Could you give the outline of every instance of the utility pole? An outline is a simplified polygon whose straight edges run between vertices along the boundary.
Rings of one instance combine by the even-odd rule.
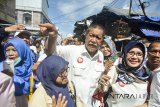
[[[130,4],[129,11],[129,16],[131,16],[131,12],[132,6],[132,0],[130,0]]]
[[[139,0],[140,5],[143,12],[144,16],[146,16],[145,10],[145,6],[144,3],[141,2],[141,0]]]

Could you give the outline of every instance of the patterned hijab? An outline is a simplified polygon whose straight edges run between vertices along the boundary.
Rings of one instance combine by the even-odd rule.
[[[112,60],[114,62],[117,58],[117,53],[116,49],[115,44],[110,38],[106,37],[104,40],[104,42],[108,45],[111,50],[111,55],[109,59],[110,60]]]
[[[117,67],[118,70],[121,71],[121,75],[129,73],[131,73],[136,77],[141,80],[142,80],[146,81],[144,80],[148,79],[149,75],[148,75],[145,67],[143,66],[145,61],[146,55],[147,54],[146,51],[147,51],[145,47],[142,43],[136,41],[132,41],[130,42],[125,46],[124,51],[122,58],[122,64],[119,64]],[[142,63],[137,67],[136,68],[132,68],[127,65],[126,60],[126,56],[129,51],[130,50],[136,46],[139,46],[141,48],[144,55]]]
[[[58,76],[66,66],[67,64],[68,66],[68,62],[66,61],[61,57],[55,55],[51,55],[53,56],[50,56],[43,60],[39,66],[38,65],[37,73],[38,77],[42,84],[45,90],[50,97],[52,97],[54,95],[57,101],[59,93],[61,93],[65,96],[67,101],[68,101],[67,106],[68,107],[74,107],[74,103],[72,99],[69,94],[69,91],[67,86],[61,86],[57,84],[56,85],[56,80]]]

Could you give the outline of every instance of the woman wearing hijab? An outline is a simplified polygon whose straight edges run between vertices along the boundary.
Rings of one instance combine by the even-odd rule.
[[[144,104],[147,97],[147,80],[149,76],[147,71],[145,67],[143,66],[144,64],[144,60],[146,56],[146,49],[144,45],[142,43],[134,41],[131,41],[125,46],[123,55],[122,60],[122,64],[120,64],[117,66],[112,66],[110,70],[107,75],[103,75],[98,83],[105,86],[105,91],[108,91],[107,98],[105,105],[107,107],[133,107],[138,106]]]
[[[109,38],[107,36],[103,41],[101,45],[101,50],[104,55],[104,60],[106,60],[104,61],[109,60],[114,62],[117,58],[117,53],[114,42]]]
[[[31,52],[29,48],[26,43],[22,40],[18,38],[15,38],[11,39],[5,44],[4,48],[6,59],[3,63],[0,69],[9,69],[12,74],[13,72],[13,80],[15,87],[16,105],[16,107],[28,107],[27,96],[25,95],[29,94],[29,79],[32,72],[32,65],[33,65],[32,61]],[[6,63],[10,64],[9,68],[6,68]]]
[[[110,68],[110,67],[114,65],[114,63],[118,57],[117,54],[117,53],[114,42],[108,37],[106,37],[103,41],[101,45],[101,48],[100,48],[104,56],[104,61],[105,69],[105,73],[107,73]]]
[[[107,74],[111,67],[113,66],[115,61],[117,60],[115,59],[119,59],[118,58],[116,49],[115,44],[107,35],[102,42],[100,49],[104,56],[104,60],[105,70],[103,73],[103,74]],[[104,86],[100,84],[99,83],[98,90],[98,91],[102,91],[103,93],[104,89]],[[95,93],[97,91],[96,89]]]
[[[38,87],[38,88],[33,95],[32,98],[29,103],[29,107],[52,107],[52,96],[54,96],[57,103],[58,95],[61,93],[64,97],[65,95],[65,101],[66,99],[67,103],[66,107],[75,107],[74,101],[72,99],[69,93],[68,86],[67,88],[68,81],[67,77],[68,73],[67,71],[68,67],[68,62],[66,61],[62,58],[58,56],[54,55],[47,57],[46,59],[42,61],[40,65],[38,66],[37,73],[39,79],[42,85]]]

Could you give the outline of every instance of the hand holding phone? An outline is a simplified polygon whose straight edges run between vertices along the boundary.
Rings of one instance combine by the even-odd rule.
[[[14,60],[9,60],[8,58],[5,62],[4,60],[3,68],[4,66],[4,70],[2,72],[10,76],[13,76],[14,72]]]

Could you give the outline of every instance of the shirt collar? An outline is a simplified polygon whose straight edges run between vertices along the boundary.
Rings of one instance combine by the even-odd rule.
[[[84,56],[85,56],[91,59],[99,59],[99,49],[97,52],[93,57],[91,57],[86,48],[85,45],[83,45],[82,50],[82,51],[81,55]]]

